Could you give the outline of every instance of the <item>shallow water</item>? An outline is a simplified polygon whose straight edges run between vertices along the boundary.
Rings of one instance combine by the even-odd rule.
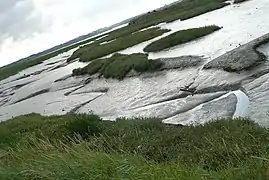
[[[245,93],[240,90],[232,92],[237,96],[237,105],[235,113],[233,117],[247,117],[249,114],[249,106],[250,102],[248,97]]]

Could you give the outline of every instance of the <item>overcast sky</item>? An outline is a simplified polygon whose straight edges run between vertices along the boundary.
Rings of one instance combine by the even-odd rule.
[[[133,16],[156,8],[175,1],[176,0],[0,0],[0,66],[10,63],[18,59],[54,46],[81,35],[85,34],[102,27],[107,26]]]

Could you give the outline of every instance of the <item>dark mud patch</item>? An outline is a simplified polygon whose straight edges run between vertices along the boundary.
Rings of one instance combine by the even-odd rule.
[[[60,83],[60,88],[59,88],[56,90],[54,90],[52,87],[51,91],[58,91],[64,90],[72,88],[77,88],[73,90],[72,90],[69,92],[65,93],[67,96],[73,92],[79,89],[92,82],[93,79],[91,78],[86,78],[88,79],[82,78],[78,78],[71,76],[73,75],[68,75],[66,76],[61,78],[54,81],[54,83]],[[75,79],[70,79],[70,83],[66,84],[65,85],[65,81],[61,86],[61,82],[68,80],[69,78],[73,78]]]
[[[48,88],[46,89],[44,89],[34,93],[26,97],[19,100],[12,104],[15,104],[26,100],[40,95],[43,94],[50,92],[50,89]]]
[[[224,91],[235,91],[241,89],[242,86],[241,83],[236,83],[234,84],[229,84],[214,86],[209,86],[204,88],[198,89],[194,91],[194,94],[203,94],[212,93]]]
[[[167,71],[170,70],[183,70],[189,68],[196,68],[202,66],[205,60],[205,59],[200,56],[178,56],[180,57],[166,58],[155,59],[163,63],[162,67],[158,70],[154,72],[146,72],[140,73],[133,70],[132,70],[125,76],[128,77],[138,77],[138,76],[145,79],[147,78],[151,78],[159,76],[165,76]]]
[[[265,55],[257,50],[258,47],[269,42],[269,34],[267,34],[263,36],[252,41],[233,50],[228,52],[206,64],[203,68],[204,69],[222,69],[228,72],[238,72],[244,70],[250,70],[261,64],[265,62],[267,58],[266,57]]]
[[[204,61],[204,59],[202,57],[198,56],[179,56],[181,57],[168,58],[164,58],[158,59],[162,61],[163,63],[163,68],[162,66],[161,70],[180,69],[183,69],[193,67],[201,66]]]
[[[34,75],[38,75],[50,69],[51,68],[46,68],[39,71],[37,71],[35,72],[30,74],[31,76]]]
[[[232,3],[237,4],[242,3],[250,0],[234,0],[234,2]]]
[[[62,64],[58,65],[53,68],[52,68],[48,71],[53,71],[66,66],[69,64],[67,63]]]
[[[93,90],[78,92],[79,93],[73,93],[73,95],[85,94],[90,93],[107,93],[109,90],[109,88],[104,88],[106,87],[102,88],[98,88]]]
[[[78,90],[84,87],[84,85],[83,85],[81,86],[80,86],[70,91],[65,93],[64,96],[68,96]]]
[[[110,89],[105,87],[102,87],[95,89],[90,92],[101,93],[107,93],[109,90]]]
[[[54,65],[61,62],[65,62],[65,60],[60,60],[58,61],[57,61],[46,64],[46,66],[49,66]]]
[[[74,114],[75,113],[81,108],[91,102],[97,99],[103,95],[104,94],[100,95],[94,98],[83,103],[72,109],[69,113],[70,114]]]
[[[162,113],[158,115],[158,118],[162,119],[167,119],[175,116],[179,114],[187,112],[193,109],[194,109],[200,105],[214,100],[228,93],[226,92],[219,92],[212,94],[213,93],[201,95],[196,97],[192,97],[190,96],[185,98],[181,100],[181,98],[169,100],[158,103],[156,102],[146,105],[129,109],[127,109],[137,113],[141,111],[151,111],[153,112],[158,111],[162,111]],[[168,105],[172,103],[172,106]],[[177,107],[176,108],[176,109],[173,108]]]
[[[236,105],[238,101],[236,96],[233,94],[229,95],[220,99],[216,98],[211,101],[200,104],[201,108],[197,108],[197,109],[194,108],[189,111],[187,111],[183,113],[176,114],[163,120],[164,123],[175,124],[184,124],[182,125],[198,124],[205,123],[213,119],[216,119],[221,117],[224,118],[232,118],[236,110]]]
[[[10,99],[6,98],[4,100],[3,98],[0,102],[0,107],[4,106],[4,105],[10,101]]]
[[[51,68],[46,68],[41,70],[28,74],[24,74],[24,75],[20,77],[15,79],[15,80],[8,82],[8,83],[20,80],[33,76],[38,75],[50,69]]]
[[[187,93],[182,92],[184,93],[174,95],[166,98],[164,99],[162,99],[158,101],[148,104],[142,105],[143,106],[138,106],[133,108],[127,109],[129,110],[133,110],[143,108],[145,108],[149,106],[152,106],[167,102],[173,101],[179,99],[185,98],[190,95]]]
[[[204,104],[212,101],[226,94],[226,92],[222,92],[224,93],[219,93],[207,99],[205,99],[205,100],[198,103],[195,103],[195,105],[192,105],[181,108],[179,111],[176,111],[171,114],[168,116],[162,118],[162,120],[170,118],[182,113],[184,113],[196,108],[197,107],[202,104]]]
[[[35,81],[31,81],[26,83],[16,85],[10,88],[14,89],[12,90],[17,90],[21,88],[34,82]]]
[[[50,102],[45,105],[52,105],[53,104],[62,102],[62,100],[57,101],[51,102]]]
[[[16,80],[21,80],[27,78],[31,76],[31,74],[26,75],[25,73],[24,75],[10,82],[18,81]]]
[[[88,79],[81,81],[82,82],[76,85],[70,86],[60,89],[61,90],[68,89],[74,87],[78,87],[70,91],[65,93],[65,94],[63,95],[68,96],[78,90],[82,88],[86,85],[92,82],[92,78],[88,78]]]
[[[65,76],[54,81],[54,83],[64,81],[72,77],[72,75],[68,75],[66,76]]]
[[[2,98],[8,97],[14,95],[16,93],[14,92],[11,92],[7,93],[1,93],[0,96]]]
[[[248,78],[252,79],[256,79],[264,75],[269,74],[269,69],[266,69],[255,73]]]

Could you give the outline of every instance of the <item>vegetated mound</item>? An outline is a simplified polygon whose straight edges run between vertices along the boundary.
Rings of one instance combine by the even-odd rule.
[[[163,64],[160,60],[149,60],[147,54],[140,53],[136,53],[129,55],[120,54],[116,53],[112,57],[108,58],[93,60],[90,64],[83,68],[75,69],[73,71],[73,75],[77,76],[79,75],[83,75],[87,74],[92,75],[99,73],[99,77],[109,78],[122,79],[132,70],[139,72],[155,71],[161,68]]]
[[[99,77],[119,79],[120,80],[127,76],[130,71],[132,71],[134,75],[138,75],[145,72],[152,72],[165,70],[176,69],[182,69],[200,66],[204,60],[202,57],[196,56],[183,56],[171,58],[162,58],[153,60],[149,59],[147,54],[140,53],[126,54],[122,54],[116,53],[109,58],[98,59],[94,60],[89,64],[83,68],[73,69],[73,76],[90,75],[98,74]]]
[[[269,133],[268,129],[262,127],[247,119],[222,119],[205,124],[187,127],[163,124],[160,120],[154,118],[144,119],[119,119],[115,122],[103,121],[96,115],[71,115],[43,117],[37,114],[31,115],[21,116],[0,124],[0,177],[7,179],[124,179],[195,179],[266,179],[269,164],[268,159]]]
[[[172,47],[178,45],[197,39],[212,33],[222,28],[215,25],[211,25],[213,26],[208,26],[183,30],[178,31],[167,36],[158,40],[153,42],[144,48],[144,51],[147,52],[156,52],[164,50]]]
[[[147,30],[137,32],[115,39],[114,41],[103,44],[93,43],[80,48],[68,59],[69,61],[75,59],[79,57],[80,61],[84,62],[91,61],[95,59],[100,58],[115,52],[126,49],[126,48],[139,44],[143,42],[159,36],[165,33],[171,31],[166,29],[161,29],[158,27],[154,28],[151,28]]]

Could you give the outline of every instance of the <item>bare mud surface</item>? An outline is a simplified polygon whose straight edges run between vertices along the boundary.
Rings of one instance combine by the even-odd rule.
[[[46,115],[58,115],[70,113],[95,113],[108,120],[113,120],[119,117],[157,117],[170,124],[180,124],[184,125],[205,123],[213,119],[227,117],[249,117],[260,124],[269,127],[268,117],[269,113],[269,42],[269,25],[267,21],[269,5],[269,0],[253,0],[237,5],[232,5],[188,20],[158,25],[164,28],[172,29],[172,32],[177,30],[212,24],[223,26],[221,30],[201,39],[173,48],[168,51],[150,54],[150,58],[160,59],[166,63],[161,72],[138,74],[130,73],[128,77],[121,81],[110,79],[100,79],[88,76],[76,77],[71,76],[73,69],[88,65],[77,61],[67,64],[66,59],[73,53],[75,49],[52,58],[43,63],[25,70],[0,82],[0,121],[4,121],[13,117],[34,112]],[[140,52],[150,41],[121,51],[125,53]]]

